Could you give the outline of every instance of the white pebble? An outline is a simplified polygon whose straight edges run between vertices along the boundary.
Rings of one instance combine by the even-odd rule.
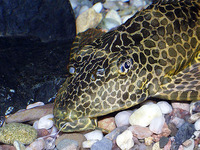
[[[104,25],[103,23],[102,29],[106,30],[110,30],[119,26],[120,25],[116,20],[109,18],[104,18],[103,21]]]
[[[130,0],[131,5],[138,7],[136,8],[142,7],[146,5],[146,2],[142,0]]]
[[[99,2],[97,3],[91,7],[98,13],[100,13],[103,8],[103,6],[101,2]]]
[[[38,124],[39,120],[36,120],[33,124],[33,128],[38,129]]]
[[[165,101],[161,101],[156,104],[160,107],[160,108],[163,114],[168,114],[172,112],[172,106],[167,102]]]
[[[200,130],[200,119],[198,119],[194,124],[194,126],[196,130]]]
[[[51,130],[51,135],[56,135],[58,131],[58,130],[54,125]]]
[[[85,148],[91,148],[92,145],[98,141],[99,140],[86,140],[88,141],[84,141],[82,144],[82,147]]]
[[[89,9],[89,7],[85,5],[84,6],[83,5],[79,11],[79,15],[83,13],[84,12]]]
[[[26,108],[26,109],[30,109],[36,107],[46,105],[42,102],[35,102],[37,103],[29,104]]]
[[[143,127],[145,127],[149,125],[150,123],[154,118],[162,116],[162,113],[158,105],[156,104],[153,104],[149,105],[144,105],[138,109],[130,116],[129,121],[131,125],[139,125]]]
[[[24,144],[23,144],[20,142],[15,140],[13,144],[16,149],[17,150],[24,150],[25,148]]]
[[[37,139],[27,147],[26,148],[25,150],[41,150],[45,149],[45,143],[44,139],[40,138],[41,139]]]
[[[103,134],[101,130],[94,130],[94,131],[84,134],[84,136],[85,136],[87,140],[101,140],[103,138]]]
[[[110,10],[110,12],[109,10],[105,16],[105,18],[109,18],[114,20],[118,22],[120,25],[122,23],[121,18],[118,13],[118,12],[114,10]]]
[[[165,122],[165,120],[164,116],[159,116],[161,117],[157,117],[152,120],[149,127],[150,131],[152,131],[154,133],[158,134],[162,133],[162,129]]]
[[[129,130],[125,130],[123,133],[117,136],[116,141],[117,145],[123,150],[128,150],[134,146],[134,142],[132,138],[133,138],[133,135],[131,131]]]
[[[78,1],[76,0],[70,0],[70,3],[73,9],[75,9],[78,5]]]
[[[119,6],[117,6],[116,2],[110,1],[105,1],[107,2],[103,3],[104,8],[111,10],[109,9],[118,10],[119,10]]]
[[[128,19],[132,17],[134,15],[125,15],[127,16],[123,16],[122,19],[122,23],[125,23]]]
[[[129,117],[131,116],[132,112],[133,111],[122,111],[118,113],[115,117],[115,122],[117,127],[126,126],[124,125],[129,125]]]
[[[54,118],[53,114],[48,114],[50,115],[43,116],[43,117],[39,119],[38,125],[38,129],[42,129],[42,128],[46,129],[50,129],[53,125],[53,116]]]

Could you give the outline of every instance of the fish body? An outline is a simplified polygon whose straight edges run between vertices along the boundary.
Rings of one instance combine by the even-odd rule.
[[[54,109],[54,119],[56,126],[66,132],[71,132],[95,129],[97,125],[97,117],[102,116],[117,111],[129,108],[142,102],[151,97],[153,97],[170,100],[200,100],[200,8],[200,0],[161,0],[152,4],[148,7],[138,12],[126,22],[116,29],[106,33],[102,33],[100,37],[89,43],[81,44],[80,37],[76,38],[74,46],[71,51],[69,67],[69,71],[71,75],[65,82],[59,91],[55,100]]]

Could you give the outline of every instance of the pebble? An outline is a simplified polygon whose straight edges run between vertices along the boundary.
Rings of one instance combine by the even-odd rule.
[[[38,137],[42,137],[46,136],[50,134],[48,130],[46,129],[37,129],[37,131]]]
[[[189,117],[188,122],[193,123],[197,121],[199,118],[200,120],[200,113],[196,113],[194,114],[193,114]]]
[[[134,126],[131,126],[127,129],[131,131],[133,135],[139,139],[143,139],[149,137],[153,134],[152,131],[150,131],[148,127],[144,127],[136,125],[132,125]]]
[[[193,150],[195,145],[195,143],[193,139],[188,139],[190,140],[187,140],[182,144],[184,148],[184,150]]]
[[[119,127],[115,129],[111,132],[106,135],[105,134],[105,138],[107,138],[111,140],[112,141],[116,139],[118,135],[124,131],[129,127],[127,126],[121,126],[123,127]]]
[[[182,109],[189,112],[190,110],[190,104],[186,103],[174,102],[172,102],[172,107],[175,109]]]
[[[200,111],[200,101],[195,101],[197,102],[192,102],[190,105],[190,114],[197,113],[199,113]]]
[[[103,4],[100,2],[97,3],[92,6],[92,8],[98,13],[100,13],[103,8]]]
[[[107,118],[103,118],[103,119],[98,121],[98,127],[105,130],[109,132],[113,131],[116,127],[115,122],[115,118],[113,117],[105,117]]]
[[[107,19],[112,19],[118,22],[120,26],[121,22],[122,24],[121,18],[118,13],[118,12],[112,9],[109,11],[108,11],[105,17]]]
[[[176,125],[172,123],[169,123],[168,126],[171,131],[170,135],[173,136],[175,136],[178,130],[176,127]]]
[[[9,145],[0,145],[0,150],[15,150],[17,149],[13,146]]]
[[[164,148],[165,146],[165,144],[166,146],[169,141],[169,138],[168,137],[164,137],[164,136],[160,138],[159,145],[160,148]]]
[[[118,113],[117,114],[115,117],[115,122],[117,127],[125,126],[126,125],[130,125],[129,120],[130,115],[131,117],[132,111],[122,111]]]
[[[85,5],[81,7],[79,11],[79,15],[83,13],[84,12],[90,8],[86,5]]]
[[[85,148],[91,148],[93,144],[97,142],[99,140],[86,140],[88,141],[84,141],[82,144],[82,147]]]
[[[168,102],[164,101],[161,101],[156,104],[160,107],[162,113],[164,114],[168,114],[172,112],[172,107]]]
[[[144,105],[138,109],[130,116],[129,121],[131,125],[139,125],[145,127],[149,125],[153,119],[157,117],[162,116],[162,113],[158,105],[156,104],[152,104],[150,105]]]
[[[106,1],[103,5],[104,8],[114,10],[119,10],[119,7],[116,2],[110,1]]]
[[[42,128],[46,129],[49,129],[53,127],[53,116],[54,118],[53,114],[49,114],[45,116],[43,116],[43,117],[39,119],[38,124],[38,129],[44,129]]]
[[[133,135],[131,131],[129,130],[125,130],[123,133],[117,136],[116,141],[117,145],[123,150],[127,150],[133,147],[134,146],[134,142],[132,138],[133,138]]]
[[[45,104],[42,102],[35,102],[37,103],[30,104],[25,108],[28,109],[29,109],[40,106],[44,106]]]
[[[78,142],[74,140],[68,139],[63,139],[63,140],[59,142],[56,146],[57,149],[60,150],[78,150]]]
[[[52,137],[54,136],[45,138],[45,149],[50,150],[55,148],[55,145],[56,137]]]
[[[6,125],[0,128],[0,142],[7,144],[13,144],[15,140],[16,140],[24,144],[29,144],[34,141],[37,137],[37,131],[31,126],[26,124],[18,123],[9,123],[11,124],[6,124]]]
[[[30,121],[37,120],[46,115],[54,113],[53,112],[53,103],[49,103],[51,104],[47,104],[43,106],[39,106],[34,108],[25,110],[20,112],[17,112],[11,115],[7,116],[6,117],[5,123],[6,121],[6,123],[19,122],[25,122]]]
[[[152,150],[162,150],[159,145],[159,142],[157,142],[153,145]]]
[[[45,149],[45,143],[44,139],[40,138],[42,139],[38,139],[36,140],[27,147],[26,146],[26,150],[41,150]]]
[[[111,150],[112,148],[112,141],[106,138],[104,138],[101,140],[96,142],[91,146],[91,150]]]
[[[185,122],[178,130],[177,134],[175,136],[175,142],[177,145],[181,145],[182,143],[188,139],[190,139],[194,132],[195,131],[194,126],[195,125]]]
[[[171,117],[170,123],[176,124],[174,125],[178,128],[184,124],[185,122],[185,120],[178,117],[173,117],[172,119]]]
[[[141,0],[130,0],[131,5],[134,5],[136,7],[142,7],[146,5],[146,2]]]
[[[161,117],[157,117],[152,120],[149,126],[150,131],[154,132],[152,133],[160,134],[162,132],[163,126],[165,122],[165,120],[164,116],[159,116]]]
[[[198,119],[194,124],[194,126],[196,130],[200,130],[200,119]]]
[[[145,141],[145,145],[149,146],[150,145],[153,143],[153,137],[148,137],[144,139]]]
[[[16,150],[25,150],[25,147],[23,143],[22,145],[22,143],[18,141],[14,141],[13,145],[15,146]]]
[[[80,149],[81,147],[83,142],[87,140],[86,139],[84,135],[79,133],[72,133],[68,134],[63,134],[57,138],[55,143],[56,145],[61,141],[65,139],[70,139],[78,142],[79,147],[77,148]]]
[[[90,28],[94,28],[99,24],[102,19],[102,15],[101,13],[97,13],[93,8],[90,8],[84,12],[77,17],[76,21],[76,25],[77,33],[82,32],[83,32],[88,29]]]
[[[101,130],[94,130],[94,131],[84,134],[85,138],[88,140],[101,140],[103,138],[103,134]]]
[[[78,5],[78,0],[70,0],[71,5],[74,10]]]

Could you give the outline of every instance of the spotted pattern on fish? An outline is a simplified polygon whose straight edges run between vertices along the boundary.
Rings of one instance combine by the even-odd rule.
[[[113,112],[129,108],[144,101],[150,97],[155,97],[170,100],[200,100],[200,6],[200,0],[159,0],[159,1],[140,11],[116,29],[103,34],[92,42],[86,44],[80,48],[76,46],[72,48],[69,66],[69,71],[71,75],[65,82],[59,91],[55,100],[54,109],[54,119],[56,126],[66,132],[84,131],[85,130],[96,129],[98,116],[102,116]],[[76,42],[80,40],[77,36]]]

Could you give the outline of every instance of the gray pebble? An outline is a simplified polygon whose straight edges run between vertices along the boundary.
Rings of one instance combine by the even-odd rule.
[[[160,138],[159,144],[160,148],[164,148],[164,146],[168,143],[169,139],[168,137],[164,137],[164,136]]]
[[[185,122],[179,129],[176,135],[175,136],[175,142],[177,146],[181,145],[182,143],[188,139],[190,139],[194,132],[195,131],[194,126],[194,125],[187,122]]]
[[[107,138],[111,140],[115,140],[119,134],[120,134],[128,128],[128,126],[121,126],[123,127],[119,127],[115,129],[104,137]]]
[[[68,139],[63,139],[63,140],[59,142],[56,146],[57,149],[60,150],[64,150],[77,149],[78,147],[78,142],[74,140]]]
[[[106,138],[101,139],[103,140],[98,141],[92,145],[91,150],[112,150],[112,141]]]

